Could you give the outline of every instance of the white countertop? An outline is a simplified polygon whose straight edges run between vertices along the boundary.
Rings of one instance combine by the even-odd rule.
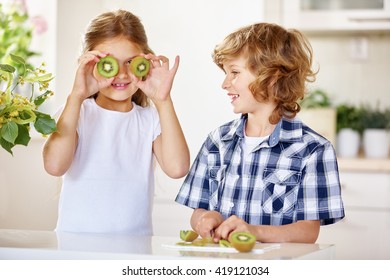
[[[6,260],[25,259],[36,259],[40,260],[57,259],[61,260],[68,259],[87,259],[91,260],[100,259],[111,259],[115,260],[126,259],[154,259],[213,258],[260,259],[266,260],[285,259],[333,259],[334,255],[334,245],[310,244],[284,243],[279,244],[263,243],[256,244],[255,249],[250,253],[246,253],[230,252],[216,246],[206,251],[199,251],[196,249],[177,247],[176,243],[180,241],[179,237],[150,236],[144,237],[138,237],[125,235],[105,234],[90,234],[58,233],[51,231],[43,231],[0,229],[0,259]]]
[[[354,172],[377,172],[390,173],[390,158],[366,158],[361,156],[354,158],[338,158],[339,171]]]

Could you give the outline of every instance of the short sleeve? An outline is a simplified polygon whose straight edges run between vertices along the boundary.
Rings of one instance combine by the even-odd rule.
[[[345,216],[341,193],[341,189],[336,155],[333,146],[328,142],[323,145],[319,145],[308,159],[304,170],[302,182],[298,193],[297,218],[299,220],[320,220],[322,225],[332,224],[340,220]]]

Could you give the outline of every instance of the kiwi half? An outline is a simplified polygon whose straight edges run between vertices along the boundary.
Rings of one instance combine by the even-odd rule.
[[[137,56],[131,60],[130,67],[131,72],[137,77],[145,77],[149,72],[150,66],[150,62],[146,58],[139,56]]]
[[[229,239],[232,246],[240,252],[248,252],[252,250],[256,243],[256,238],[253,234],[245,232],[236,232],[231,235]]]
[[[119,66],[117,60],[112,56],[107,56],[102,58],[101,58],[97,64],[97,70],[100,75],[106,78],[110,78],[116,76],[118,72],[119,68]]]
[[[194,241],[198,236],[198,233],[194,232],[196,231],[188,230],[180,230],[180,237],[183,241],[190,242]]]

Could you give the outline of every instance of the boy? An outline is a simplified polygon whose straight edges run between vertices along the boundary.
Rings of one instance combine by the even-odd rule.
[[[191,168],[177,196],[176,201],[194,209],[190,222],[193,229],[203,237],[213,237],[215,242],[221,239],[228,239],[233,232],[242,231],[253,233],[259,242],[290,242],[313,243],[317,240],[321,225],[331,224],[341,220],[344,216],[336,155],[332,143],[302,123],[296,116],[300,109],[298,101],[304,97],[306,82],[314,82],[316,73],[311,70],[312,60],[312,49],[306,38],[298,30],[287,30],[275,24],[259,23],[242,28],[227,36],[223,42],[214,49],[213,60],[226,74],[222,87],[230,98],[234,113],[241,114],[241,118],[232,121],[221,126],[209,134]]]

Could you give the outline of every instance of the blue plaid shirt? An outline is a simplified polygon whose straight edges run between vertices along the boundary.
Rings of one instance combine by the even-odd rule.
[[[322,225],[331,224],[336,222],[344,217],[344,210],[341,193],[337,162],[334,148],[330,142],[305,125],[298,119],[291,120],[283,119],[279,122],[270,137],[261,143],[244,159],[242,149],[245,123],[248,116],[244,115],[240,118],[232,121],[211,132],[201,148],[176,198],[177,202],[192,208],[201,208],[220,212],[225,219],[234,214],[250,224],[265,225],[281,225],[288,224],[301,220],[320,220]]]

